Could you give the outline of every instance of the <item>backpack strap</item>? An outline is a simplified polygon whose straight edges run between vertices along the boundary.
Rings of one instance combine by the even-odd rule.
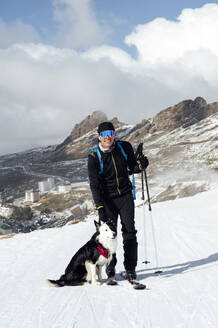
[[[133,199],[136,200],[136,191],[135,180],[135,176],[133,172],[132,175],[132,179],[133,193]]]
[[[94,148],[90,150],[90,154],[92,153],[96,153],[98,158],[100,167],[99,174],[99,175],[103,173],[103,163],[101,154],[99,149],[97,145],[95,148],[94,146]],[[116,142],[122,153],[126,161],[127,161],[127,155],[124,150],[122,146],[120,141],[116,141]]]
[[[133,198],[135,201],[136,197],[136,192],[135,181],[135,177],[133,172],[132,174],[132,178],[133,194]],[[127,154],[126,154],[122,145],[122,142],[121,141],[117,141],[117,144],[121,151],[126,161],[127,161]]]
[[[116,141],[116,142],[122,153],[126,161],[127,161],[127,155],[124,150],[122,144],[122,142],[120,141]]]
[[[95,153],[96,153],[98,158],[100,167],[99,174],[99,175],[102,174],[103,170],[103,163],[100,151],[97,145],[95,148],[94,146],[94,148],[90,150],[90,154],[94,152]]]

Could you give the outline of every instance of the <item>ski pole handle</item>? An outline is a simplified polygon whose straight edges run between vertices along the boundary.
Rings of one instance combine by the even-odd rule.
[[[140,143],[137,148],[135,155],[136,160],[137,159],[140,159],[142,157],[143,153],[143,143]]]

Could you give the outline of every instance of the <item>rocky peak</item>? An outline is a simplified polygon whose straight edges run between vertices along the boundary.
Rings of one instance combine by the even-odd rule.
[[[200,107],[208,105],[207,104],[206,100],[204,98],[200,97],[196,97],[196,98],[193,102],[193,106]]]
[[[82,158],[87,157],[90,148],[96,144],[97,138],[97,128],[100,123],[108,120],[106,114],[100,111],[96,111],[89,115],[82,121],[78,124],[75,125],[71,133],[61,144],[57,146],[53,154],[52,160],[56,161],[61,158],[64,160],[69,159]],[[111,121],[116,129],[122,132],[122,129],[125,124],[119,121],[115,116]]]
[[[135,145],[149,133],[151,138],[155,138],[155,132],[162,133],[166,133],[181,127],[185,128],[194,124],[204,119],[213,114],[218,113],[218,103],[207,104],[206,100],[201,97],[198,97],[194,100],[186,100],[161,111],[152,119],[146,120],[146,119],[134,127],[128,128],[125,123],[120,122],[116,117],[110,120],[114,125],[120,139],[124,137]],[[70,135],[65,139],[63,143],[57,146],[53,154],[53,159],[58,160],[75,159],[87,157],[89,150],[97,143],[97,126],[102,122],[108,120],[107,116],[101,111],[95,111],[78,124],[75,125]]]
[[[104,112],[99,111],[95,111],[90,115],[89,115],[82,121],[78,124],[75,125],[70,135],[60,144],[56,147],[55,152],[55,156],[53,157],[56,157],[58,152],[58,158],[59,156],[59,152],[61,153],[65,151],[65,147],[66,147],[71,144],[78,138],[79,138],[95,128],[103,121],[107,121],[107,117]]]
[[[152,122],[155,127],[155,130],[159,130],[170,131],[182,126],[184,128],[196,123],[210,115],[211,115],[211,110],[209,110],[209,106],[206,102],[202,97],[198,97],[194,100],[186,100],[181,102],[162,111],[155,116]],[[218,105],[213,111],[218,111]]]
[[[94,111],[92,114],[87,116],[83,121],[78,124],[76,124],[72,131],[70,136],[72,141],[73,140],[76,139],[82,136],[88,132],[92,130],[98,126],[101,122],[106,121],[107,121],[107,117],[104,112],[98,111]]]

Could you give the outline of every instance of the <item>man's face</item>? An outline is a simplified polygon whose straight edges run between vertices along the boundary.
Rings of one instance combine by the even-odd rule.
[[[111,147],[112,146],[114,142],[115,136],[109,137],[108,135],[104,138],[99,135],[99,139],[103,147],[103,148],[107,149]]]

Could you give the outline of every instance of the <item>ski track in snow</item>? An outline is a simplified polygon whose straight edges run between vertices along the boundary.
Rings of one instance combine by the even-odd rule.
[[[125,281],[121,280],[118,274],[119,286],[93,286],[54,288],[48,288],[45,283],[46,278],[58,278],[64,271],[72,256],[90,237],[94,231],[93,216],[88,218],[86,222],[57,229],[40,230],[27,234],[19,234],[12,238],[0,240],[0,328],[83,328],[87,327],[92,328],[122,328],[218,328],[218,322],[218,224],[218,203],[217,198],[218,188],[192,197],[152,205],[152,216],[155,229],[155,237],[157,244],[159,264],[164,272],[158,276],[154,273],[156,266],[155,253],[152,235],[151,217],[146,208],[146,241],[148,259],[152,262],[147,265],[143,264],[144,258],[144,244],[142,207],[136,208],[136,227],[138,231],[139,253],[139,259],[137,268],[138,280],[147,285],[148,290],[136,291]],[[118,256],[117,272],[123,270],[123,256],[121,232],[119,232],[117,258]]]

